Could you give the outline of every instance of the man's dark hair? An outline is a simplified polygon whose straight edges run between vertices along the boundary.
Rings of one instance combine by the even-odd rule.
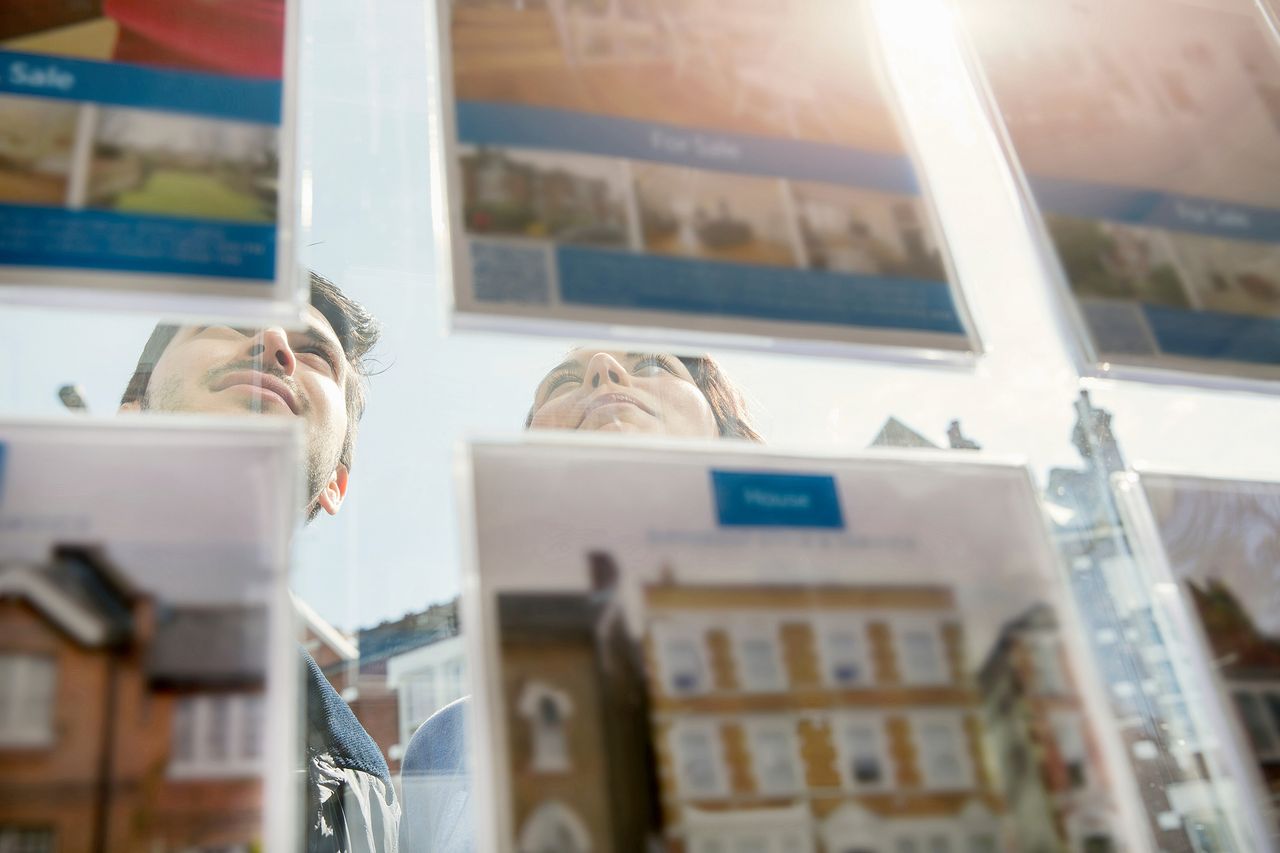
[[[344,294],[334,283],[314,272],[310,272],[310,302],[330,324],[340,342],[353,375],[346,386],[347,429],[338,461],[351,470],[357,425],[364,412],[366,401],[366,381],[369,374],[367,355],[377,342],[380,334],[380,324],[367,310]],[[154,367],[181,327],[173,324],[157,324],[146,344],[121,399],[121,405],[143,404]]]

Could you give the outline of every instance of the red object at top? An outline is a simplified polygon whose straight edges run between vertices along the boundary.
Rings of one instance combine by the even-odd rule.
[[[105,0],[103,13],[119,24],[120,30],[113,57],[116,61],[265,78],[280,78],[282,74],[284,42],[285,0]]]

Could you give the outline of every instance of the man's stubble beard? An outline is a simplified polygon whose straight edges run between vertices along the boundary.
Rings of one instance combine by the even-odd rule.
[[[313,434],[305,415],[309,408],[301,396],[294,393],[303,411],[298,415],[304,418],[307,445],[305,466],[306,490],[305,510],[309,521],[315,515],[316,501],[338,464],[341,451],[335,451],[331,454],[326,453],[322,442]],[[183,392],[181,377],[171,377],[153,388],[150,383],[140,401],[139,408],[144,412],[199,414],[203,413]],[[208,370],[199,385],[211,394],[213,384],[222,374],[247,368],[245,364]],[[266,414],[257,400],[251,398],[245,401],[244,414]],[[327,467],[322,457],[333,455]],[[261,365],[255,365],[251,368],[261,371]]]

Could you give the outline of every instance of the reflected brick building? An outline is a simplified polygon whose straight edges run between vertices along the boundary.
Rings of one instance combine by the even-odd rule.
[[[95,550],[64,547],[46,565],[6,564],[0,567],[0,809],[0,840],[4,849],[78,851],[171,851],[213,848],[244,852],[262,845],[261,772],[266,611],[255,607],[167,608],[135,588]]]

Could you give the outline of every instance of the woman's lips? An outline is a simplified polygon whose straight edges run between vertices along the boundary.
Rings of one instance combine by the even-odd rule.
[[[582,415],[576,427],[580,427],[591,413],[603,407],[617,405],[628,405],[640,409],[651,416],[655,414],[653,409],[636,398],[628,394],[616,392],[612,392],[593,397],[587,403],[583,410]]]

